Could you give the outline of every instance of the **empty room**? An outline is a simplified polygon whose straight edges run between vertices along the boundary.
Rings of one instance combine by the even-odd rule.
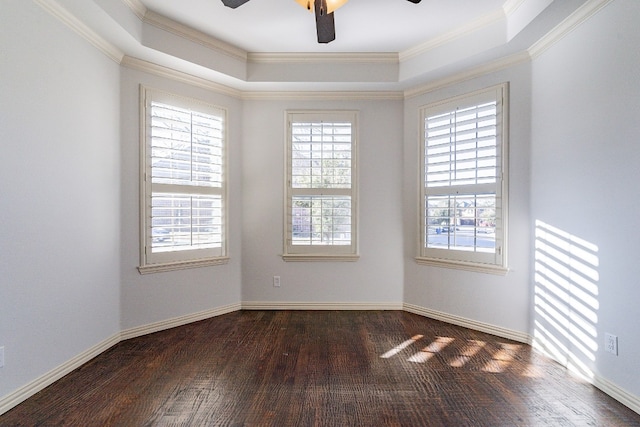
[[[633,0],[1,0],[0,19],[0,425],[452,425],[640,425],[640,316],[634,304],[640,300],[640,230],[634,208],[640,208],[640,2]]]

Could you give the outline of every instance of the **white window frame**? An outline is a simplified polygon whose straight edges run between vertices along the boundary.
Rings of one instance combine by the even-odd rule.
[[[349,110],[329,111],[290,110],[285,112],[286,145],[285,150],[285,189],[284,212],[284,252],[282,256],[284,261],[355,261],[359,258],[358,247],[358,112]],[[293,138],[292,123],[343,123],[347,122],[351,124],[351,188],[293,188],[292,181],[292,150]],[[305,245],[293,242],[293,197],[318,196],[349,196],[351,205],[350,244],[313,244]]]
[[[508,182],[508,82],[499,85],[424,106],[420,111],[420,123],[419,190],[419,235],[417,263],[427,265],[503,275],[508,271],[507,262]],[[495,183],[460,185],[452,185],[439,187],[427,186],[426,134],[425,125],[427,118],[479,105],[496,101],[496,172]],[[427,247],[427,238],[430,231],[427,219],[427,196],[453,196],[489,194],[495,194],[496,200],[495,251],[490,253],[478,251],[474,243],[473,250],[460,250],[449,248],[441,248]],[[478,231],[480,227],[474,226],[474,236],[479,236]],[[445,231],[450,233],[450,226]]]
[[[227,217],[227,129],[227,110],[202,101],[168,93],[140,85],[140,248],[140,265],[138,269],[141,274],[145,274],[182,269],[224,264],[228,262],[227,249]],[[151,122],[151,111],[153,101],[191,111],[213,115],[219,118],[223,123],[222,138],[222,185],[218,187],[192,185],[166,184],[152,183],[151,144],[152,137]],[[174,194],[183,194],[188,196],[209,195],[220,196],[222,205],[221,245],[217,247],[210,247],[168,250],[153,252],[152,247],[152,229],[151,225],[152,209],[152,195],[153,191]]]

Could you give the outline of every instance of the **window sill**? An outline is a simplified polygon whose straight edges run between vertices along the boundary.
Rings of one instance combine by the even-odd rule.
[[[284,261],[289,262],[331,262],[335,261],[340,262],[354,262],[359,260],[360,256],[356,254],[283,254],[282,257]]]
[[[423,265],[431,266],[454,269],[498,275],[504,276],[509,272],[508,268],[502,266],[487,264],[475,263],[462,261],[441,259],[436,258],[416,257],[415,259],[418,264]]]
[[[220,257],[216,258],[210,258],[195,260],[156,264],[150,264],[137,267],[139,272],[141,275],[163,272],[186,269],[220,265],[227,264],[229,260],[229,257]]]

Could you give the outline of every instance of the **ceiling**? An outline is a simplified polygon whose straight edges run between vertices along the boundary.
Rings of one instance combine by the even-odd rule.
[[[418,5],[405,0],[351,0],[335,12],[336,40],[328,44],[317,44],[314,15],[292,0],[252,0],[233,10],[216,0],[34,0],[115,60],[127,66],[163,74],[176,72],[239,92],[264,91],[405,91],[458,75],[466,75],[489,64],[510,63],[527,60],[532,46],[574,15],[584,6],[598,0],[422,0]]]
[[[423,0],[418,5],[404,0],[351,0],[335,12],[336,40],[328,44],[318,44],[316,39],[314,14],[299,5],[293,0],[252,0],[236,9],[225,7],[220,0],[140,0],[147,8],[197,30],[250,52],[400,52],[415,47],[440,35],[468,26],[474,21],[502,10],[505,0]]]

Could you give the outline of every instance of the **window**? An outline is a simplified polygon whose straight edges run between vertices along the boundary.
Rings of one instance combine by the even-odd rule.
[[[225,130],[226,114],[225,110],[197,101],[142,88],[141,93],[142,98],[141,189],[141,265],[138,270],[143,273],[226,263],[226,227]]]
[[[420,251],[417,261],[426,264],[497,273],[506,273],[506,245],[507,111],[506,102],[507,88],[506,84],[422,108],[421,118],[422,133],[421,178],[421,225]]]
[[[330,260],[353,261],[357,259],[357,213],[356,132],[357,112],[346,111],[342,112],[289,112],[286,117],[288,126],[286,178],[287,184],[285,231],[286,240],[283,258],[288,261],[307,261]]]

